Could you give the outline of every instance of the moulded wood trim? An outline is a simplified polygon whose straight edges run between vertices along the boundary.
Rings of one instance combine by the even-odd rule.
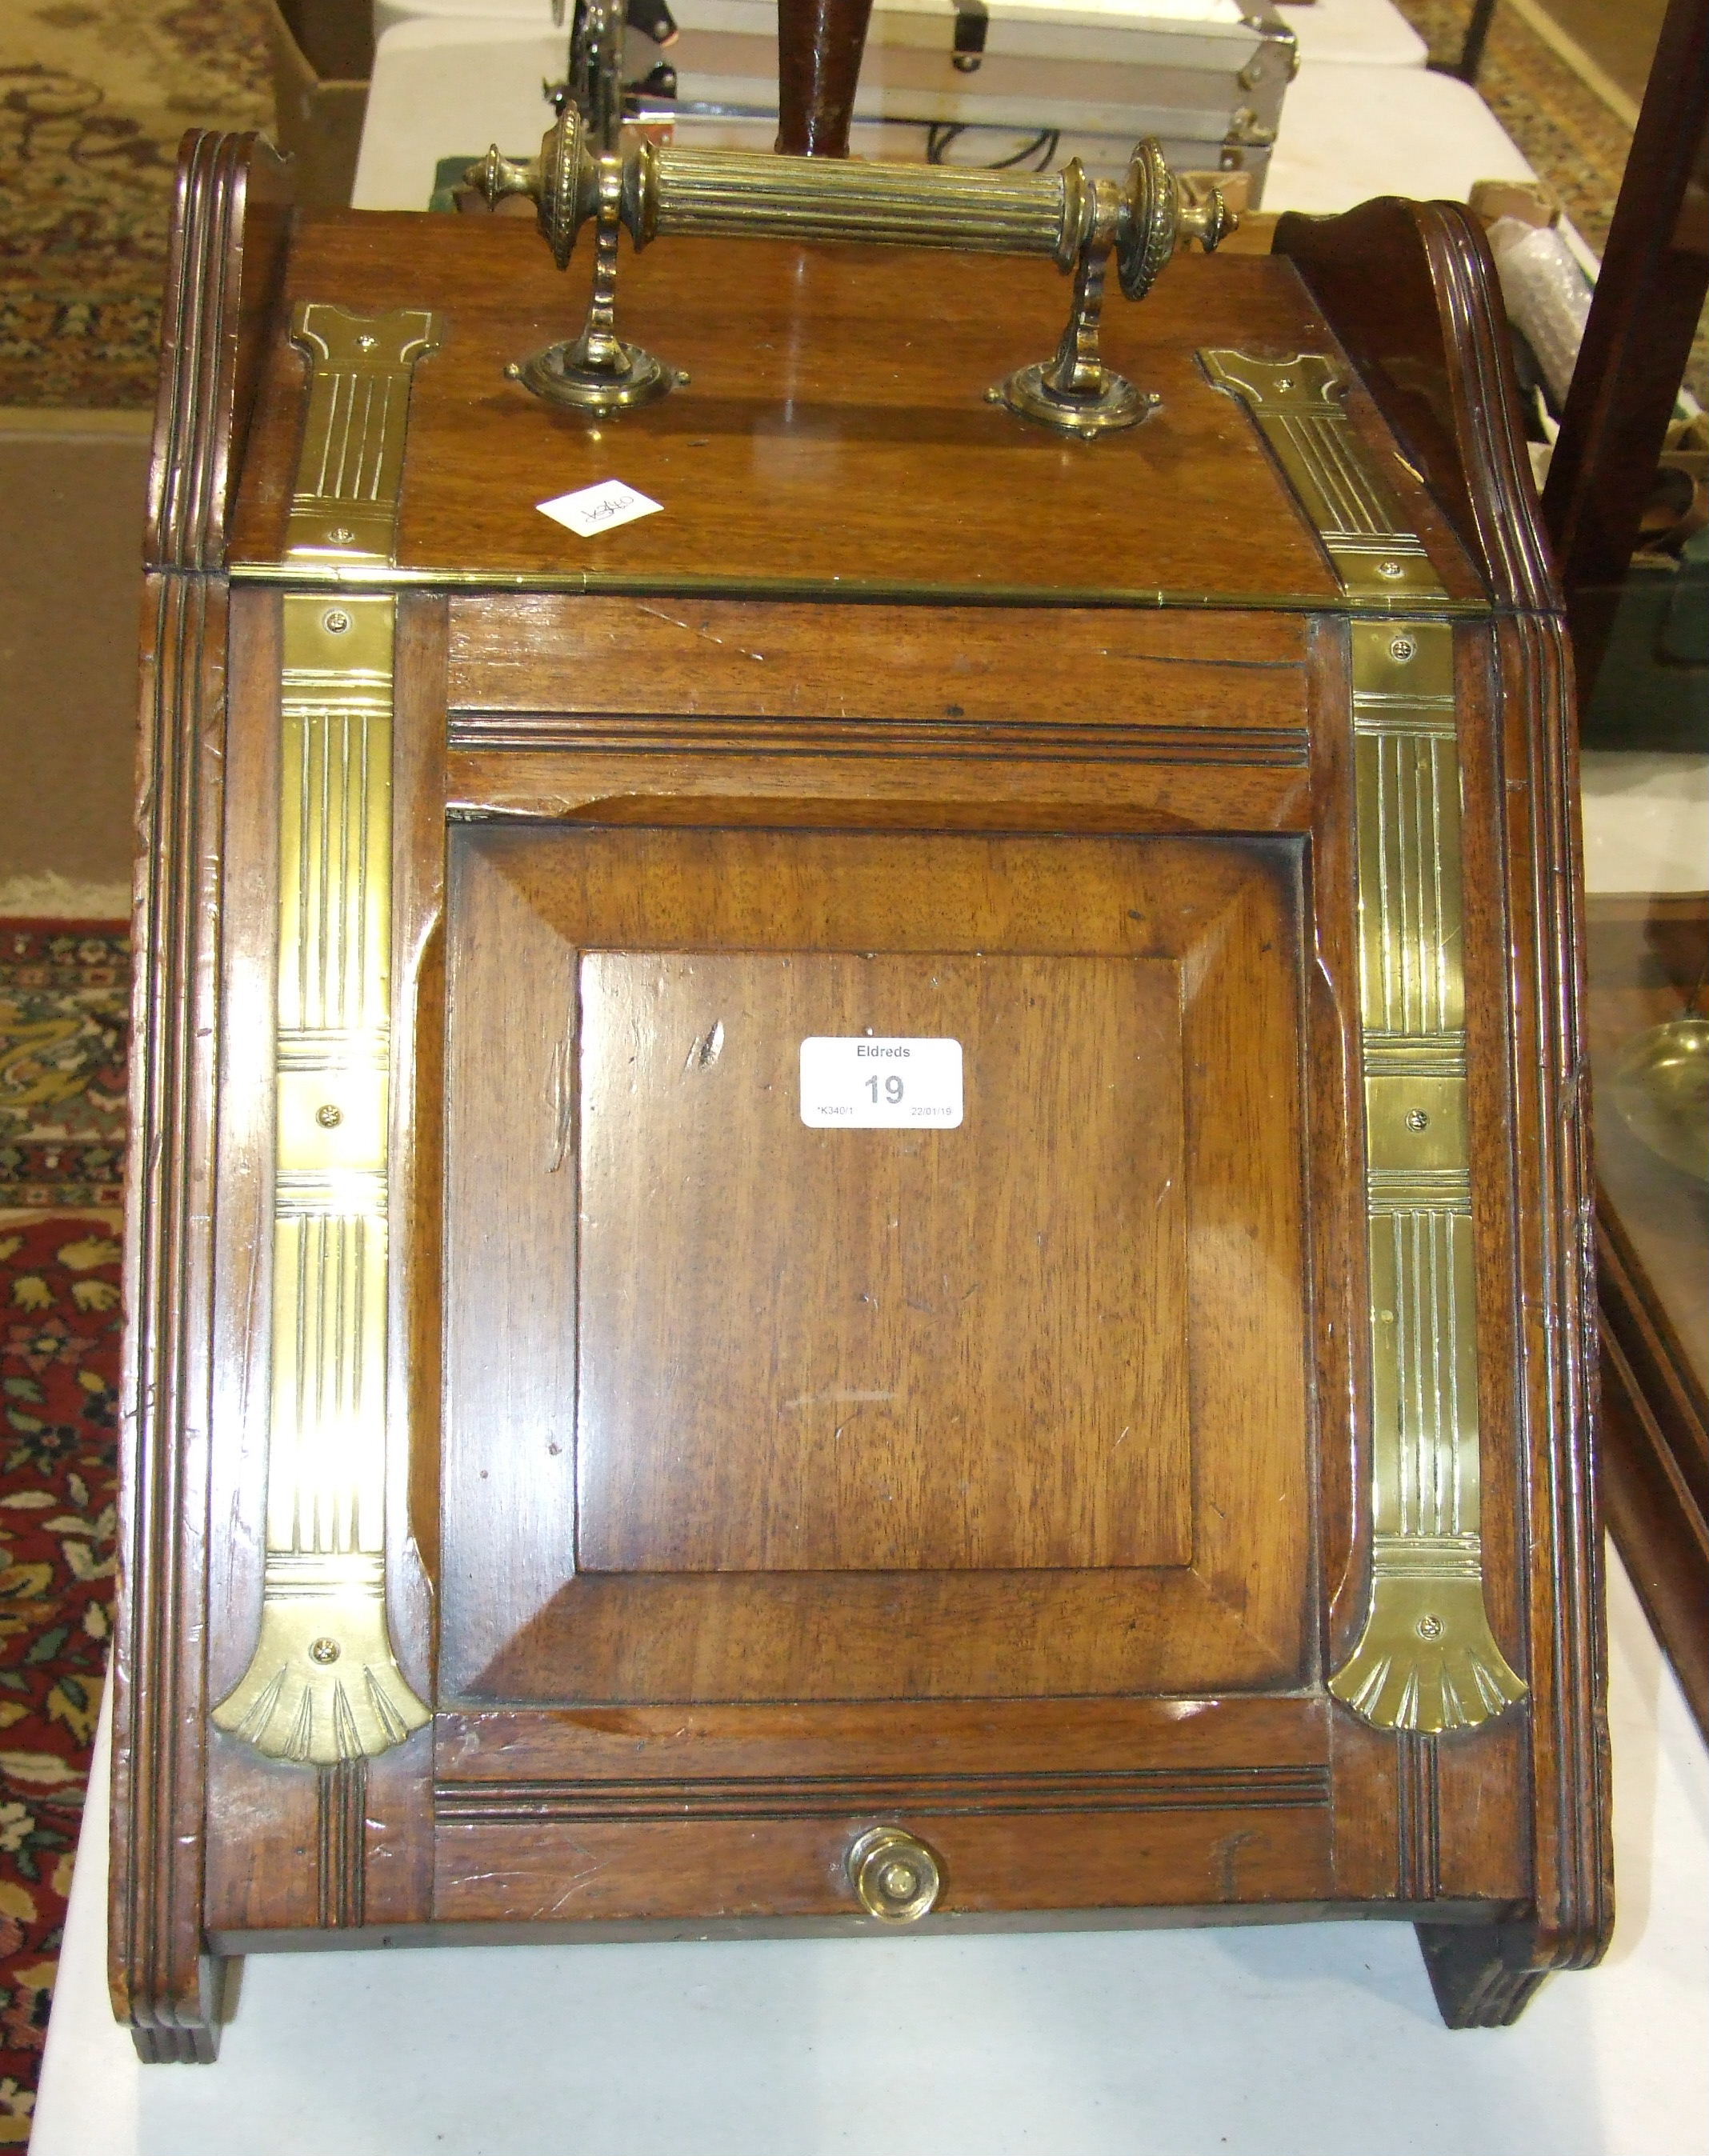
[[[1390,428],[1477,564],[1498,607],[1558,608],[1561,600],[1519,423],[1509,336],[1487,244],[1470,213],[1459,203],[1407,202],[1392,197],[1376,199],[1332,218],[1286,213],[1277,225],[1273,251],[1292,259]]]
[[[212,1391],[213,1158],[217,1103],[224,744],[225,588],[203,578],[153,578],[145,603],[143,694],[137,805],[138,841],[125,1266],[127,1322],[122,1383],[119,1619],[115,1654],[113,1864],[110,1895],[109,1972],[114,2004],[144,2060],[211,2060],[216,2046],[217,1971],[205,1953],[202,1933],[206,1753],[204,1644]]]
[[[657,1779],[627,1782],[553,1780],[439,1784],[434,1791],[435,1817],[442,1822],[492,1825],[674,1819],[841,1818],[912,1809],[945,1816],[1003,1813],[1140,1811],[1196,1808],[1322,1808],[1330,1802],[1328,1766],[1255,1764],[1185,1771],[1155,1768],[1006,1774],[998,1771],[957,1777],[932,1773],[866,1779],[857,1775]]]
[[[224,565],[227,529],[283,273],[290,227],[290,175],[288,162],[258,133],[191,130],[182,138],[178,157],[162,323],[161,367],[149,483],[144,559],[152,567],[215,571]]]
[[[1092,834],[1301,832],[1310,827],[1311,783],[1306,766],[1086,757],[1080,762],[965,756],[817,753],[777,755],[701,749],[692,752],[454,751],[448,761],[448,812],[454,819],[644,825],[1045,832],[1067,829]]]
[[[1518,1319],[1523,1541],[1529,1557],[1527,1666],[1536,1861],[1532,1967],[1588,1967],[1605,1950],[1613,1921],[1600,1522],[1594,1476],[1594,1387],[1595,1309],[1586,1068],[1582,1041],[1583,956],[1576,810],[1576,750],[1567,639],[1558,616],[1519,615],[1497,627],[1502,692],[1496,734],[1506,942],[1514,979],[1507,1075],[1514,1107],[1510,1200],[1515,1228],[1514,1307]]]

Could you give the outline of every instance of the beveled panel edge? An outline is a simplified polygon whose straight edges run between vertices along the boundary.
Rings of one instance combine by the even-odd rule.
[[[618,1720],[604,1705],[441,1706],[435,1717],[435,1772],[440,1782],[472,1788],[483,1781],[634,1779],[650,1752],[673,1762],[686,1746],[707,1771],[803,1774],[854,1772],[870,1782],[915,1772],[917,1746],[931,1740],[937,1774],[984,1776],[999,1755],[1009,1771],[1065,1772],[1068,1745],[1095,1741],[1103,1765],[1188,1771],[1260,1756],[1269,1765],[1310,1769],[1330,1760],[1333,1733],[1327,1701],[1317,1689],[1298,1691],[1011,1696],[1000,1697],[631,1705]],[[661,1779],[681,1779],[675,1764],[665,1765]]]

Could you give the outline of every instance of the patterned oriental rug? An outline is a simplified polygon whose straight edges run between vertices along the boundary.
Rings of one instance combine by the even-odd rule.
[[[1631,138],[1631,130],[1512,8],[1497,2],[1476,87],[1527,162],[1553,191],[1566,214],[1598,255],[1603,251]],[[1457,64],[1470,11],[1470,0],[1395,0],[1396,5],[1429,44],[1433,63]]]
[[[271,128],[273,110],[264,35],[255,0],[8,0],[0,13],[0,405],[114,408],[151,404],[172,174],[178,137],[189,125]],[[1593,246],[1601,249],[1624,167],[1630,133],[1594,92],[1511,8],[1498,9],[1479,86],[1502,123]],[[1399,0],[1442,58],[1457,54],[1472,0]]]
[[[0,919],[0,2149],[27,2145],[103,1681],[115,1559],[117,1397],[121,1317],[119,1236],[130,967],[128,934],[120,925]]]
[[[0,11],[0,405],[107,408],[151,406],[177,144],[187,127],[273,128],[271,82],[262,16],[252,0],[7,0]]]

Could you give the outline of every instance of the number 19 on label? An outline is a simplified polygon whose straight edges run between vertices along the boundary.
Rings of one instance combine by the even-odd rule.
[[[816,1128],[957,1127],[963,1116],[962,1052],[961,1043],[948,1038],[856,1036],[812,1036],[802,1040],[800,1050],[800,1112],[803,1123]]]

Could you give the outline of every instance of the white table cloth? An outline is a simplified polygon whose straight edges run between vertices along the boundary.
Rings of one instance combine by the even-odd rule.
[[[1709,1761],[1628,1585],[1615,1567],[1610,1591],[1618,1933],[1600,1969],[1553,1979],[1511,2030],[1448,2032],[1440,2024],[1410,1928],[1375,1922],[1255,1929],[285,1954],[249,1959],[216,2066],[142,2067],[109,2013],[104,1984],[105,1734],[76,1876],[31,2156],[1681,2156],[1701,2146],[1709,2106]]]

